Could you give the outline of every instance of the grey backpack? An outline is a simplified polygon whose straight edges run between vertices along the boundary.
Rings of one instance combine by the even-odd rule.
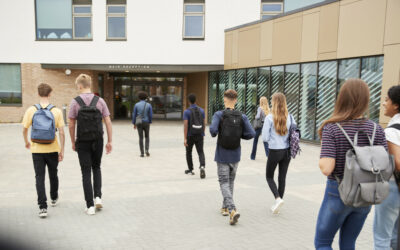
[[[340,182],[336,176],[336,178],[339,184],[339,191],[341,199],[345,205],[355,207],[361,207],[375,204],[379,204],[389,195],[389,184],[388,182],[394,170],[394,161],[392,155],[391,157],[382,145],[373,145],[375,137],[377,125],[375,123],[373,134],[371,139],[365,131],[357,131],[354,137],[354,143],[340,124],[336,123],[352,146],[352,148],[346,154],[346,159],[343,180]],[[357,145],[359,132],[365,133],[369,139],[370,145],[361,147]]]

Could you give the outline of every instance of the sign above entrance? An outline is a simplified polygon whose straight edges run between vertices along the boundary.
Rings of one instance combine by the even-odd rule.
[[[132,69],[149,69],[152,67],[148,65],[109,65],[108,68],[111,69],[125,69],[123,70]]]

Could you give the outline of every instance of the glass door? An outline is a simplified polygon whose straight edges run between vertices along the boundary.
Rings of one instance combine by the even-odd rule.
[[[120,85],[116,85],[115,89],[114,108],[114,114],[116,118],[124,119],[129,119],[131,118],[132,110],[132,89],[131,85],[128,85],[122,84]]]

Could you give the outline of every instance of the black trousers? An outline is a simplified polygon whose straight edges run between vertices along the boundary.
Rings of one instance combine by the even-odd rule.
[[[266,179],[271,190],[275,198],[283,198],[284,195],[286,178],[287,173],[289,164],[291,159],[289,149],[276,150],[270,149],[266,167]],[[278,181],[279,187],[278,189],[274,179],[275,168],[279,165],[279,170]]]
[[[58,168],[58,155],[57,151],[52,153],[33,153],[32,155],[35,173],[36,184],[36,188],[38,199],[38,204],[40,209],[47,209],[47,200],[45,188],[45,182],[46,164],[48,169],[50,184],[50,195],[52,200],[58,199],[58,194],[59,182],[57,173],[58,171],[57,166]]]
[[[188,146],[186,148],[186,157],[188,168],[188,169],[192,171],[193,169],[192,150],[194,145],[195,145],[197,152],[199,156],[200,166],[205,166],[205,157],[203,148],[204,144],[204,137],[201,135],[195,135],[193,136],[188,136],[187,138],[187,142]]]
[[[149,150],[149,140],[150,124],[148,123],[143,123],[139,125],[138,124],[137,129],[139,137],[139,142],[140,150],[142,155],[144,154],[143,139],[143,135],[144,133],[145,141],[145,151],[148,152]]]
[[[93,198],[102,196],[101,189],[102,184],[101,169],[100,167],[103,150],[103,138],[96,141],[82,142],[76,142],[76,148],[81,168],[83,185],[84,195],[86,202],[87,208],[94,206]],[[92,185],[91,174],[93,171],[93,188]]]

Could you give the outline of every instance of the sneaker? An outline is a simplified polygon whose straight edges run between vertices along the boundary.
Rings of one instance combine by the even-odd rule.
[[[232,210],[230,213],[230,225],[235,225],[238,221],[239,217],[240,219],[240,214],[237,212],[235,211],[237,210]]]
[[[221,208],[221,212],[222,216],[228,216],[229,214],[229,210],[226,208]]]
[[[203,179],[206,177],[205,168],[204,166],[200,166],[200,178]]]
[[[150,157],[150,153],[148,152],[146,152],[146,156],[149,157]]]
[[[58,198],[54,200],[51,200],[51,206],[54,207],[56,206],[58,202]]]
[[[47,209],[40,209],[39,213],[39,217],[42,218],[46,218],[47,216]]]
[[[95,207],[98,209],[102,209],[103,208],[102,201],[100,197],[96,197],[95,200]]]
[[[89,215],[95,215],[96,211],[95,213],[95,207],[93,206],[89,208],[86,208],[85,212]]]
[[[280,198],[279,198],[277,199],[276,199],[275,203],[271,208],[272,213],[274,214],[278,214],[281,208],[284,203],[284,200]]]
[[[144,156],[144,154],[142,154],[139,156],[143,158]]]
[[[195,173],[191,170],[185,170],[185,174],[195,175]]]

